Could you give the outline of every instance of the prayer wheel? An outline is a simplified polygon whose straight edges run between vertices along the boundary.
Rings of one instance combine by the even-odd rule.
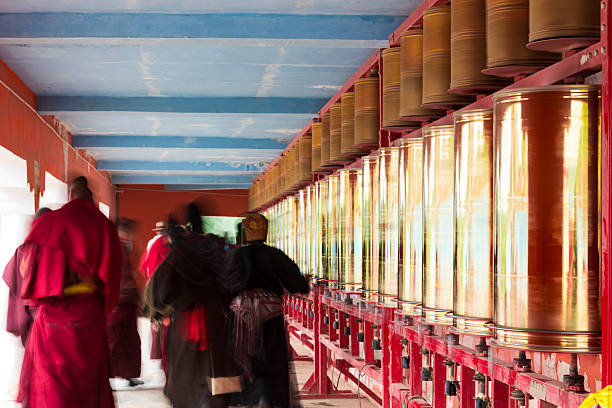
[[[399,169],[399,250],[398,307],[398,314],[416,316],[421,314],[419,307],[422,301],[423,250],[423,138],[410,138],[401,140],[400,144]]]
[[[355,133],[355,92],[346,92],[341,99],[341,156],[344,158],[352,158],[360,156],[366,153],[366,151],[354,147]]]
[[[383,84],[382,97],[383,101],[382,108],[382,113],[383,127],[419,127],[420,122],[410,122],[400,119],[399,111],[400,107],[400,47],[384,49],[382,53],[383,76]]]
[[[321,163],[321,157],[322,127],[322,123],[318,122],[312,124],[312,164],[311,168],[312,172],[315,172],[323,170]]]
[[[306,255],[307,250],[306,245],[307,241],[306,236],[306,228],[308,224],[306,216],[306,198],[304,188],[297,193],[297,207],[298,213],[297,234],[295,238],[297,246],[297,264],[304,275],[308,274],[308,261]]]
[[[377,147],[379,143],[380,120],[379,115],[379,79],[376,77],[362,78],[355,81],[355,134],[354,147],[357,148],[369,149]]]
[[[451,71],[450,92],[460,94],[481,94],[485,91],[500,89],[511,83],[507,80],[497,77],[486,75],[481,72],[486,66],[486,0],[452,0],[451,5]]]
[[[489,75],[511,77],[521,74],[534,72],[559,60],[560,55],[530,50],[525,47],[528,41],[529,23],[529,0],[486,0],[487,42],[487,66],[482,72]]]
[[[312,181],[311,167],[312,169],[312,136],[309,134],[304,134],[299,140],[298,150],[299,154],[299,184],[304,185]]]
[[[338,216],[339,204],[339,176],[336,174],[331,174],[326,178],[327,186],[327,195],[326,199],[327,209],[327,216],[326,220],[327,224],[326,233],[327,260],[328,268],[328,286],[331,288],[337,288],[338,282],[339,250],[339,220]]]
[[[377,228],[379,215],[378,210],[378,203],[380,199],[379,181],[378,174],[378,155],[370,155],[362,158],[363,186],[362,191],[363,196],[362,215],[363,258],[362,269],[362,296],[365,301],[371,303],[377,302],[378,297],[379,271],[379,237]]]
[[[600,186],[600,101],[599,86],[567,85],[518,89],[504,92],[494,97],[494,141],[496,197],[496,249],[494,325],[494,342],[498,345],[524,349],[557,352],[599,352],[601,348],[599,225]]]
[[[451,11],[449,5],[428,8],[423,17],[423,70],[422,103],[424,107],[440,109],[466,105],[475,99],[468,96],[452,94],[448,92],[451,80]]]
[[[327,112],[321,115],[322,130],[321,137],[321,166],[323,167],[331,165],[330,147],[330,112]]]
[[[454,255],[455,259],[454,318],[454,331],[465,334],[490,335],[490,330],[484,325],[493,319],[494,238],[494,199],[493,176],[493,110],[471,110],[455,114],[454,121],[455,198],[454,202],[455,210],[455,241]]]
[[[422,30],[408,30],[402,34],[401,38],[400,57],[400,100],[399,113],[400,117],[409,120],[428,120],[432,118],[445,116],[445,112],[441,110],[422,108],[423,64],[423,34]]]
[[[386,147],[379,150],[378,161],[379,197],[378,214],[378,222],[377,226],[379,238],[379,274],[378,305],[385,307],[397,307],[399,258],[399,147]]]
[[[339,290],[345,293],[349,299],[349,297],[360,293],[362,282],[361,283],[362,263],[362,214],[361,210],[362,190],[362,170],[354,168],[352,169],[343,169],[338,172],[339,178],[339,214],[340,236],[339,242],[340,246],[339,281]]]
[[[312,184],[306,187],[307,195],[308,198],[306,210],[309,222],[308,230],[309,238],[309,255],[308,253],[310,270],[310,276],[316,277],[318,268],[317,259],[318,243],[316,230],[317,224],[316,201],[317,198],[316,193],[316,186]]]
[[[342,126],[341,111],[341,103],[336,103],[331,106],[330,111],[330,159],[332,163],[336,164],[345,162],[341,154],[341,130]]]
[[[324,179],[316,182],[316,213],[317,221],[316,225],[317,247],[317,260],[318,272],[317,277],[321,283],[325,283],[329,276],[328,271],[328,265],[327,236],[327,181]]]
[[[424,224],[423,291],[422,314],[424,322],[431,324],[451,325],[454,320],[446,315],[453,310],[454,269],[452,256],[454,243],[453,222],[454,157],[453,144],[454,127],[450,125],[430,126],[423,128],[423,188]]]
[[[295,192],[299,187],[299,152],[298,147],[299,146],[295,145],[290,149],[288,157],[290,173],[289,176],[289,187],[290,191]]]
[[[535,50],[560,52],[585,47],[600,40],[601,36],[600,21],[600,0],[529,0],[529,39],[528,48]]]

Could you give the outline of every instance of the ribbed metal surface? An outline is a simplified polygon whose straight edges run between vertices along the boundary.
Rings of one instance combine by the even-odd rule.
[[[322,123],[318,122],[312,124],[312,164],[311,168],[312,172],[322,170],[321,164],[321,160],[322,134]]]
[[[529,48],[557,52],[583,47],[600,40],[600,0],[529,0]]]
[[[428,9],[424,14],[423,19],[423,87],[422,102],[425,107],[434,108],[441,108],[465,105],[470,103],[474,99],[467,96],[451,94],[449,92],[451,77],[451,49],[450,28],[451,12],[449,4]]]
[[[455,114],[454,122],[455,198],[455,238],[454,243],[455,283],[454,298],[455,332],[488,335],[491,331],[484,325],[493,320],[494,234],[493,142],[493,110],[474,110]]]
[[[382,110],[383,127],[396,127],[400,126],[405,127],[417,127],[421,124],[417,122],[410,122],[400,119],[399,111],[400,107],[400,47],[395,48],[390,48],[383,50],[382,54],[383,74],[383,80],[382,99],[383,103]]]
[[[377,78],[362,78],[355,81],[355,142],[354,147],[359,148],[363,147],[367,148],[378,145],[379,141],[380,118],[379,117],[379,79]]]
[[[423,34],[422,30],[408,30],[402,34],[401,38],[400,65],[400,98],[399,115],[410,120],[426,120],[431,118],[444,116],[445,111],[432,109],[427,109],[422,107],[423,66]]]
[[[398,313],[415,316],[420,314],[420,307],[422,300],[423,255],[423,138],[413,138],[400,141],[399,170],[399,244]]]
[[[355,141],[355,92],[346,92],[341,98],[341,156],[344,158],[350,158],[359,156],[364,154],[366,150],[359,149],[354,147]]]
[[[330,146],[330,112],[325,112],[321,117],[322,128],[321,139],[321,166],[325,167],[331,165]]]
[[[321,180],[316,182],[316,216],[317,220],[316,227],[317,247],[316,245],[317,271],[317,278],[320,280],[327,280],[329,275],[328,272],[328,254],[326,242],[327,238],[327,184],[326,180]]]
[[[528,349],[573,352],[597,352],[601,347],[599,297],[599,208],[600,198],[599,139],[600,101],[598,87],[571,85],[513,90],[495,97],[495,140],[494,145],[497,199],[496,220],[496,263],[495,338],[496,344]]]
[[[341,114],[342,110],[341,103],[336,103],[331,106],[330,111],[330,161],[342,161],[343,159],[341,152],[341,139],[342,121]]]
[[[326,179],[327,185],[326,210],[327,208],[326,224],[327,222],[326,235],[327,261],[328,269],[328,282],[330,287],[337,287],[339,268],[338,270],[339,260],[339,220],[338,216],[339,204],[339,178],[337,174],[331,174]]]
[[[453,310],[453,248],[454,242],[453,217],[454,160],[453,141],[454,126],[431,126],[423,128],[423,184],[424,216],[424,250],[423,273],[423,321],[434,324],[452,324],[452,319],[446,315]]]
[[[312,138],[310,134],[305,134],[300,138],[298,143],[299,171],[299,183],[303,185],[312,181],[312,176],[311,172],[312,164]]]

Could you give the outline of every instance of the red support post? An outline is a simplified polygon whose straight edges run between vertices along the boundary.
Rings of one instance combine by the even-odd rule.
[[[357,317],[354,315],[350,315],[349,319],[350,323],[350,351],[352,356],[359,356],[359,343],[358,341],[359,325],[357,321]]]
[[[612,191],[612,118],[611,113],[612,71],[610,49],[610,25],[612,21],[612,17],[610,0],[601,0],[601,46],[599,50],[603,57],[602,72],[602,107],[601,130],[602,139],[601,144],[602,151],[601,156],[602,181],[601,188],[602,195],[601,234],[601,302],[602,328],[602,387],[612,384],[612,322],[610,318],[612,314],[612,267],[611,263],[612,217],[612,207],[610,195]]]
[[[475,371],[468,367],[464,366],[460,366],[460,372],[459,376],[460,386],[460,408],[471,408],[474,406],[475,388],[475,384],[474,379]]]
[[[422,394],[421,368],[422,368],[422,357],[420,353],[420,347],[418,343],[414,342],[410,342],[410,367],[409,371],[410,375],[409,382],[410,390],[410,394],[413,396]]]
[[[374,362],[374,351],[372,348],[372,343],[374,339],[374,331],[372,328],[372,322],[368,321],[364,319],[363,321],[364,339],[364,354],[365,359],[364,359],[366,363],[370,363]]]
[[[493,380],[491,391],[491,404],[492,408],[509,408],[510,400],[510,386],[497,380]]]
[[[339,342],[340,348],[342,348],[347,349],[349,345],[349,337],[345,332],[345,328],[347,325],[347,315],[339,310]]]
[[[335,314],[335,309],[330,306],[328,306],[328,333],[330,341],[336,341],[338,337],[337,336],[337,332],[335,328],[334,330]]]
[[[391,380],[391,354],[392,332],[389,326],[390,321],[393,314],[393,310],[389,308],[382,308],[382,326],[380,330],[382,353],[381,370],[382,368],[382,387],[383,391],[382,406],[384,408],[391,408],[391,396],[390,392]]]
[[[443,362],[445,358],[444,356],[435,352],[431,352],[432,358],[431,358],[433,370],[433,387],[432,408],[446,408],[445,382],[446,378],[446,370]]]

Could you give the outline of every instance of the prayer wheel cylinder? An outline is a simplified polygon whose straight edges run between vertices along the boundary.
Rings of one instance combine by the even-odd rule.
[[[385,307],[397,307],[399,258],[399,148],[395,147],[380,148],[378,158],[379,198],[378,212],[379,258],[379,276],[378,305]]]
[[[413,316],[421,315],[420,307],[422,300],[423,259],[423,138],[410,138],[401,140],[400,144],[399,171],[399,271],[398,286],[398,313]]]
[[[364,300],[369,303],[373,303],[377,301],[378,296],[379,270],[379,246],[378,242],[379,238],[377,229],[379,214],[377,209],[380,197],[378,173],[378,155],[370,155],[362,158],[363,184],[362,192],[363,196],[362,215],[363,258],[362,269],[362,296]]]
[[[382,53],[383,75],[383,86],[382,95],[383,103],[382,107],[383,127],[419,127],[420,122],[410,122],[400,119],[399,111],[400,107],[400,47],[384,49]]]
[[[307,238],[306,229],[308,225],[308,222],[306,214],[306,199],[305,192],[302,188],[297,194],[298,212],[297,234],[295,238],[297,246],[297,253],[298,265],[303,274],[307,275],[309,267],[308,266],[308,260],[306,256],[307,250],[306,246],[307,244]]]
[[[343,169],[338,172],[339,178],[339,206],[340,238],[339,289],[349,296],[360,293],[362,282],[361,283],[362,263],[362,214],[361,210],[362,190],[362,169]]]
[[[376,76],[369,78],[363,78],[355,80],[355,136],[354,147],[357,148],[369,149],[377,147],[379,143],[380,120],[379,115],[379,80]]]
[[[327,112],[321,115],[322,130],[321,137],[321,167],[331,166],[330,145],[330,112]]]
[[[308,230],[309,238],[309,243],[308,247],[309,251],[308,258],[309,256],[310,276],[316,277],[317,270],[318,266],[317,261],[318,244],[316,230],[317,219],[316,208],[316,186],[312,184],[306,187],[307,201],[307,208],[306,210],[309,222]]]
[[[422,312],[423,320],[429,324],[451,325],[454,321],[446,315],[453,310],[454,269],[452,256],[454,243],[453,222],[454,157],[453,144],[454,127],[450,125],[430,126],[423,128],[423,172],[424,228],[423,293]]]
[[[493,110],[472,110],[456,113],[454,119],[455,201],[455,227],[454,231],[455,237],[454,255],[455,259],[454,322],[454,332],[485,336],[490,334],[490,330],[484,325],[493,320],[494,238],[494,199],[493,176]]]
[[[601,36],[600,25],[600,0],[529,0],[529,39],[528,48],[535,50],[560,52],[585,47],[600,40]]]
[[[328,286],[332,288],[337,288],[338,283],[339,247],[339,220],[338,216],[339,204],[339,176],[336,174],[331,174],[326,178],[327,184],[327,218],[326,239],[328,270]]]
[[[321,161],[321,154],[322,130],[322,123],[318,122],[312,124],[312,164],[311,168],[312,172],[320,171],[322,170]]]
[[[486,68],[486,0],[452,0],[451,5],[451,71],[450,92],[461,94],[481,94],[485,91],[500,89],[511,83],[507,80],[483,74],[481,71]]]
[[[529,0],[486,0],[487,42],[487,65],[483,73],[491,75],[511,77],[521,74],[534,72],[559,60],[559,55],[555,54],[530,50],[525,47],[528,41],[529,23]]]
[[[599,352],[601,348],[599,225],[600,179],[600,107],[599,86],[567,85],[518,89],[501,93],[495,96],[494,144],[496,188],[496,258],[494,330],[494,344],[522,349],[568,353]]]
[[[399,113],[400,117],[409,120],[427,120],[432,118],[444,116],[446,111],[440,110],[422,108],[423,64],[423,34],[422,30],[408,30],[401,35],[400,60],[400,100]]]
[[[451,77],[451,34],[450,30],[451,20],[451,11],[449,5],[428,8],[423,17],[423,87],[422,102],[424,107],[441,109],[469,104],[474,98],[462,95],[457,95],[449,93]]]
[[[341,103],[336,103],[331,106],[330,111],[330,160],[333,162],[343,162],[343,158],[341,154],[341,130],[342,126],[341,111]]]
[[[354,147],[355,137],[355,92],[346,92],[341,98],[341,156],[344,158],[352,158],[360,156],[366,153],[366,151]]]
[[[316,212],[317,222],[316,226],[317,244],[317,260],[318,272],[317,276],[320,282],[321,283],[325,283],[329,276],[328,271],[328,254],[326,242],[327,242],[327,181],[324,179],[316,182]]]
[[[304,134],[299,140],[299,183],[303,185],[312,181],[312,176],[311,172],[312,164],[312,136],[309,134]]]

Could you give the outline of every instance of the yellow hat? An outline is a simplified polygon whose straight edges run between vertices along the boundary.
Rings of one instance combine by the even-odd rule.
[[[247,213],[245,217],[242,222],[242,229],[245,242],[265,241],[267,237],[268,227],[268,220],[262,215],[258,213]]]

